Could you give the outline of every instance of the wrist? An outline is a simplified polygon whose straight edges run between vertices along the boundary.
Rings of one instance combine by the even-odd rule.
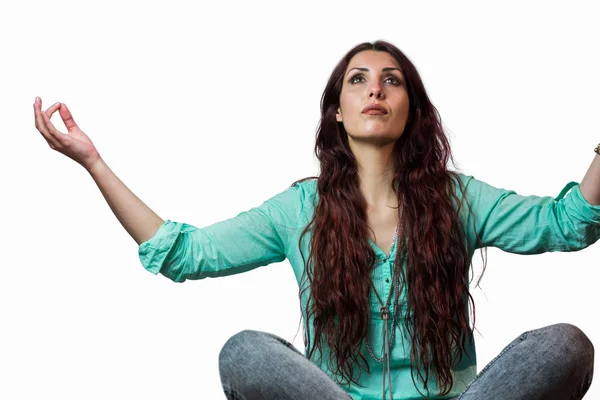
[[[86,169],[92,176],[97,176],[102,170],[106,169],[107,165],[101,157],[99,157],[96,159],[87,166]]]

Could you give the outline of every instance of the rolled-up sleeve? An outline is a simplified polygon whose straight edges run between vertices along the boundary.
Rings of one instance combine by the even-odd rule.
[[[201,228],[184,223],[166,220],[153,237],[139,245],[138,252],[139,258],[145,269],[154,274],[161,274],[176,282],[183,282],[188,279],[199,279],[224,276],[245,272],[269,264],[285,260],[289,237],[294,233],[302,207],[302,190],[299,183],[266,201],[262,205],[243,212],[232,218]]]
[[[475,229],[481,240],[475,247],[496,247],[508,252],[520,254],[535,254],[558,251],[567,252],[581,250],[596,242],[600,237],[600,205],[592,205],[583,196],[577,182],[570,182],[561,191],[557,197],[532,195],[528,196],[519,195],[515,191],[494,187],[471,176],[463,176],[466,187],[466,197],[470,203],[475,216]]]

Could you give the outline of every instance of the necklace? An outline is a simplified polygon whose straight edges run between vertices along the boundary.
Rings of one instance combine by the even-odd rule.
[[[382,399],[385,400],[385,371],[387,366],[387,375],[388,379],[390,400],[393,400],[392,395],[392,391],[390,365],[390,354],[395,332],[393,321],[392,322],[392,329],[391,338],[389,338],[388,325],[390,314],[389,309],[392,291],[392,285],[398,294],[398,281],[392,277],[392,284],[390,284],[390,289],[385,305],[383,302],[375,287],[375,286],[371,278],[370,282],[374,292],[381,306],[380,311],[381,317],[384,323],[382,358],[379,358],[375,356],[368,340],[366,338],[367,349],[375,361],[379,363],[385,359],[387,361],[383,367]],[[401,209],[399,219],[392,242],[392,248],[390,249],[390,253],[397,241],[399,229],[402,219],[402,209]]]
[[[387,325],[389,318],[390,314],[389,307],[390,305],[389,300],[390,296],[388,296],[388,300],[385,306],[381,305],[380,312],[382,319]],[[382,357],[376,357],[370,344],[367,338],[366,340],[367,349],[372,357],[377,363],[381,363],[385,359],[385,354],[382,354]],[[392,328],[388,345],[388,350],[390,352],[395,339],[395,329]],[[394,283],[394,290],[396,294],[398,291],[398,283],[396,280]],[[376,291],[376,295],[378,295]]]
[[[376,296],[381,306],[380,310],[380,314],[382,319],[387,327],[387,322],[390,314],[389,309],[392,292],[391,289],[389,293],[385,305],[382,301],[380,296],[375,287],[371,279],[371,285]],[[385,357],[384,353],[381,358],[376,357],[370,344],[367,338],[367,341],[366,339],[367,349],[371,355],[374,360],[378,363],[382,362]],[[395,338],[395,329],[392,329],[390,340],[388,346],[388,351],[390,351]],[[399,224],[396,229],[392,243],[392,248],[396,241],[399,228]],[[398,281],[393,279],[394,288],[395,292],[398,293]]]

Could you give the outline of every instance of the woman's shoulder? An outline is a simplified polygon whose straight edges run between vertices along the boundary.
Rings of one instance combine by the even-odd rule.
[[[296,187],[294,186],[305,187],[315,187],[316,189],[317,180],[318,182],[318,177],[314,176],[310,176],[298,180],[294,182],[293,182],[291,186]]]
[[[273,205],[280,210],[290,213],[300,213],[309,205],[313,204],[316,192],[317,192],[317,182],[316,178],[308,177],[296,181],[292,183],[285,189],[266,201],[266,203]]]
[[[306,177],[292,183],[290,187],[285,191],[295,194],[293,195],[296,205],[296,213],[301,214],[311,214],[315,209],[318,197],[318,191],[317,189],[318,177]]]
[[[460,171],[449,171],[450,176],[454,182],[455,186],[456,194],[461,197],[464,195],[466,190],[470,183],[474,180],[473,176]]]
[[[314,199],[317,192],[317,187],[318,177],[311,176],[309,177],[303,178],[292,183],[291,188],[297,191],[300,196],[300,198],[303,202],[310,199],[311,203]]]
[[[473,177],[473,176],[457,170],[452,170],[450,171],[449,171],[451,176],[456,182],[457,178],[461,183],[465,184],[469,182]]]

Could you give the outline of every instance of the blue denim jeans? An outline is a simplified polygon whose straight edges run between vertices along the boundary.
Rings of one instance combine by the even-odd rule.
[[[594,360],[594,348],[587,336],[575,325],[560,323],[523,333],[503,349],[498,356],[485,366],[459,397],[454,399],[462,400],[581,400],[592,383]],[[352,399],[349,395],[291,344],[284,339],[267,332],[245,330],[229,338],[219,353],[219,368],[221,381],[227,400],[253,400],[272,399],[289,400],[312,399],[329,400]]]

